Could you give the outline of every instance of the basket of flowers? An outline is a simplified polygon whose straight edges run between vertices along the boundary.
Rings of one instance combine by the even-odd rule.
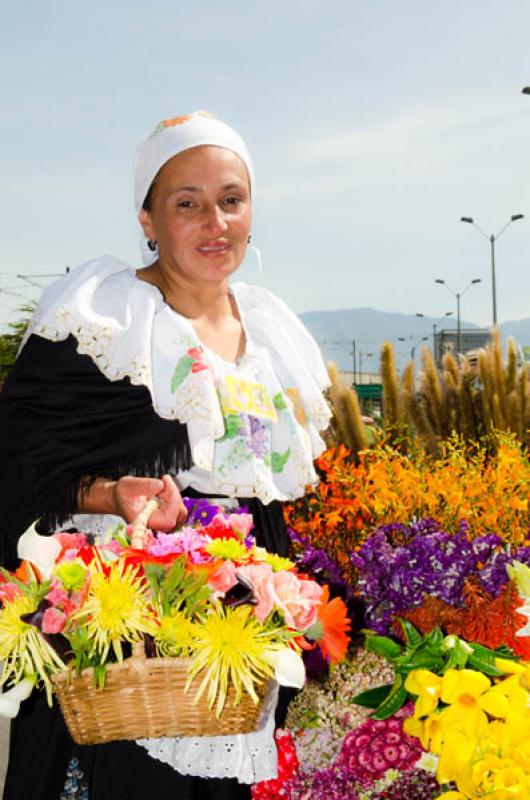
[[[208,503],[207,513],[196,513],[202,501],[190,501],[190,515],[185,525],[171,534],[149,531],[146,525],[154,506],[148,504],[130,530],[121,525],[111,536],[95,544],[84,533],[59,533],[50,539],[38,536],[33,526],[24,536],[20,555],[46,547],[47,558],[27,558],[14,574],[3,570],[0,579],[0,658],[4,663],[0,684],[9,690],[2,694],[4,713],[16,715],[20,701],[36,685],[45,689],[50,705],[56,695],[71,735],[79,745],[145,737],[219,735],[251,732],[257,728],[265,697],[274,680],[283,685],[302,686],[306,677],[300,651],[320,645],[325,651],[327,636],[341,642],[345,650],[349,625],[344,604],[336,598],[330,602],[320,584],[297,572],[294,563],[258,547],[252,534],[252,515]]]

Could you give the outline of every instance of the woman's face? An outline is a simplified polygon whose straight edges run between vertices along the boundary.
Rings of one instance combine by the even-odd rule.
[[[157,177],[152,194],[151,209],[140,211],[140,220],[146,237],[157,241],[160,262],[193,282],[219,282],[224,280],[239,267],[245,255],[252,219],[252,214],[248,172],[244,162],[230,150],[214,146],[200,146],[176,155],[163,166]]]

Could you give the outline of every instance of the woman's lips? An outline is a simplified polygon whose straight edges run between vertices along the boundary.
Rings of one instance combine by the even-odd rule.
[[[215,242],[213,243],[208,243],[201,245],[197,248],[198,252],[202,255],[209,258],[215,258],[223,255],[227,253],[230,248],[229,242]]]

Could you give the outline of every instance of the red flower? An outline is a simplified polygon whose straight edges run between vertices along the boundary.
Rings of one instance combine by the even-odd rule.
[[[278,729],[275,733],[275,739],[278,751],[278,778],[264,781],[257,783],[252,786],[252,800],[278,800],[278,798],[288,798],[292,794],[289,790],[288,783],[297,773],[299,769],[299,763],[293,738],[291,733],[286,730]]]

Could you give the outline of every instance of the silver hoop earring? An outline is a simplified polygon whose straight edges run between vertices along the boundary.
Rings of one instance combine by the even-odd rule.
[[[155,252],[158,248],[157,241],[155,240],[147,240],[147,244],[149,248],[152,252]]]

